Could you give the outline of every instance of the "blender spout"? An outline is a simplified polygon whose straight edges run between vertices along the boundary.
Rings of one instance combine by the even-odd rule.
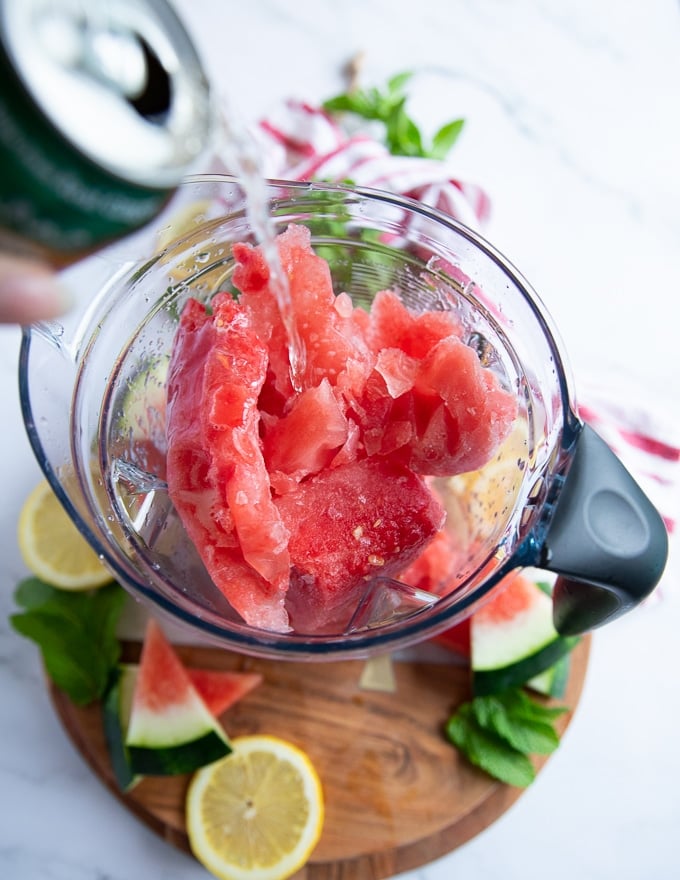
[[[607,623],[636,606],[652,592],[663,574],[668,554],[668,536],[661,516],[610,448],[589,426],[585,425],[578,438],[573,459],[560,492],[543,546],[541,566],[559,575],[553,594],[553,616],[556,629],[563,635],[577,635]]]

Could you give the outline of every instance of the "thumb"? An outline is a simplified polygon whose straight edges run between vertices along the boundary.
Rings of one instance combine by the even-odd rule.
[[[67,310],[71,301],[68,292],[50,268],[36,261],[4,254],[0,254],[0,323],[12,323],[27,324],[39,320],[47,320],[58,316]]]

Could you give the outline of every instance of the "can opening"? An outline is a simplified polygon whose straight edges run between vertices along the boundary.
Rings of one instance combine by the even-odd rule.
[[[137,35],[137,39],[142,50],[146,67],[146,78],[144,87],[140,93],[134,97],[127,97],[128,102],[142,117],[151,122],[160,123],[164,122],[171,108],[172,98],[172,89],[170,76],[151,47],[141,36]]]

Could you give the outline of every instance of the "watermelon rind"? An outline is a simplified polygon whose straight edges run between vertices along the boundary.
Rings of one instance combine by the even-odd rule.
[[[135,774],[131,768],[129,753],[125,743],[131,710],[134,689],[138,667],[126,664],[120,664],[102,703],[102,715],[104,734],[116,783],[123,792],[130,791],[142,778],[140,774]]]
[[[570,654],[565,654],[554,664],[543,672],[528,680],[526,684],[528,688],[536,692],[545,696],[559,699],[565,695],[570,670],[571,660]]]
[[[512,618],[497,621],[473,617],[471,627],[471,660],[473,693],[477,696],[487,695],[522,686],[551,667],[572,650],[579,640],[576,636],[565,637],[558,634],[553,624],[551,598],[537,585],[532,601]]]
[[[225,757],[231,752],[231,747],[223,736],[214,729],[194,739],[171,746],[156,747],[152,745],[142,746],[128,745],[131,771],[135,774],[154,776],[167,776],[191,773],[203,766]]]
[[[225,756],[231,752],[231,746],[225,733],[198,695],[192,691],[182,705],[176,704],[159,711],[137,711],[132,717],[126,740],[132,774],[155,775],[161,776],[188,773]]]
[[[183,664],[157,622],[152,617],[147,624],[133,696],[128,729],[125,741],[132,774],[161,776],[188,773],[229,754],[231,750],[228,738],[193,685]]]
[[[578,637],[558,637],[543,648],[515,663],[494,669],[482,670],[473,670],[473,692],[475,696],[484,696],[523,686],[531,679],[543,672],[557,662],[571,651],[579,641]]]

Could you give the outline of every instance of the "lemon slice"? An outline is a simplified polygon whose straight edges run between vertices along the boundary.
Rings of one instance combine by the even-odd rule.
[[[21,510],[18,522],[18,542],[20,551],[26,565],[32,573],[53,586],[67,590],[86,590],[102,586],[113,579],[111,574],[104,566],[95,552],[80,533],[60,503],[47,480],[43,480],[30,493]]]
[[[284,880],[305,864],[319,839],[323,825],[324,809],[322,789],[318,775],[308,756],[291,743],[269,735],[255,735],[236,738],[232,741],[233,750],[230,755],[199,770],[194,774],[187,793],[186,814],[188,836],[194,855],[209,871],[222,880]]]

